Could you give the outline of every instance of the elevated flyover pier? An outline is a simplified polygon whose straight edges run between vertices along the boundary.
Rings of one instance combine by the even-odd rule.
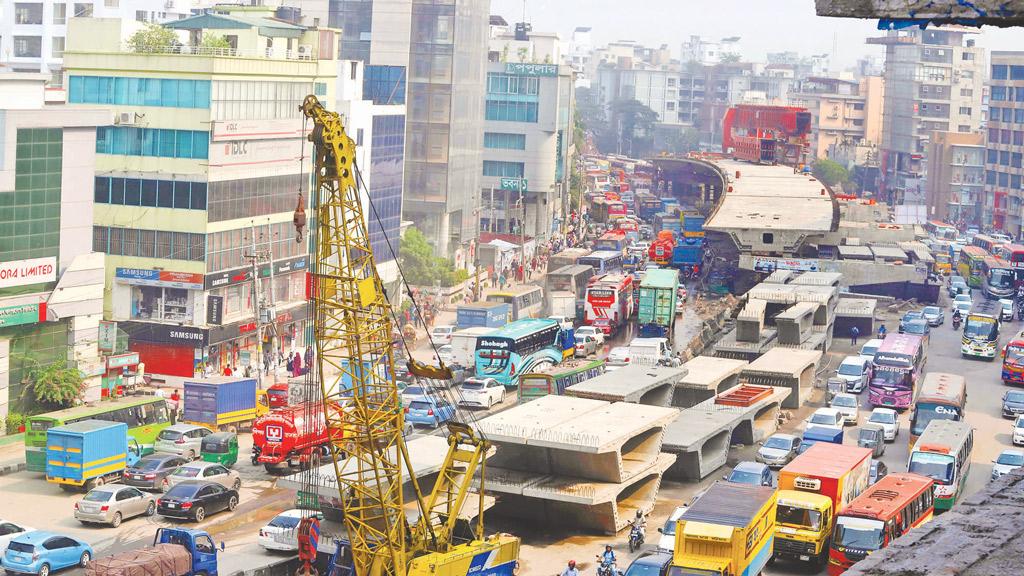
[[[673,455],[661,453],[664,430],[679,414],[674,408],[553,395],[549,395],[478,421],[480,432],[495,444],[496,452],[488,461],[486,490],[499,496],[496,513],[585,528],[611,534],[626,527],[638,508],[646,513],[653,509],[662,475],[676,459]]]

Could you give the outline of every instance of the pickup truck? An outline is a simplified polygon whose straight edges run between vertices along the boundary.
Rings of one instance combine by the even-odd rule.
[[[209,534],[202,530],[179,528],[158,528],[155,534],[152,546],[123,552],[109,556],[95,559],[86,566],[86,576],[141,576],[145,575],[176,576],[218,576],[218,548]],[[221,541],[219,549],[224,551],[224,545]]]

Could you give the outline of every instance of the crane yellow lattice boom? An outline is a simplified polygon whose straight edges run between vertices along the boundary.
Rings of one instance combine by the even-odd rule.
[[[394,378],[391,309],[376,269],[355,169],[355,147],[337,113],[327,111],[312,94],[303,101],[302,112],[314,123],[309,138],[314,144],[315,188],[311,199],[314,218],[311,265],[314,331],[317,367],[339,492],[356,572],[359,576],[410,575],[423,576],[510,575],[517,564],[519,540],[511,535],[483,536],[483,463],[490,445],[469,426],[458,422],[449,423],[448,451],[430,496],[425,498],[413,473],[403,435],[403,413]],[[474,477],[480,480],[478,525],[457,530],[459,516],[470,494]],[[407,519],[403,497],[403,467],[409,471],[420,519],[412,526]]]

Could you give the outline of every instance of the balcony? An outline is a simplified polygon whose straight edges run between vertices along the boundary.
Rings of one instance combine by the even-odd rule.
[[[141,50],[136,50],[127,43],[123,43],[121,51],[126,53],[152,55],[175,55],[226,58],[267,59],[304,61],[314,61],[318,59],[311,46],[302,45],[296,50],[265,48],[248,49],[182,45],[162,46],[154,46]]]

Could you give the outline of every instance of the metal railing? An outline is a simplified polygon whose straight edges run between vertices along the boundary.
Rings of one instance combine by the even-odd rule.
[[[135,46],[126,42],[121,49],[125,52],[140,54],[201,56],[233,58],[255,58],[284,60],[317,61],[312,49],[292,50],[276,50],[272,48],[240,48],[197,46],[177,44],[169,45],[143,46]]]

